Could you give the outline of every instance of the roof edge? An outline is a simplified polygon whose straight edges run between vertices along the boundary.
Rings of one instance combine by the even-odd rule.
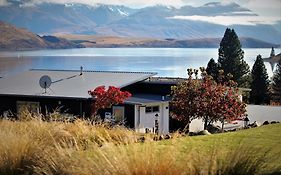
[[[83,72],[95,72],[100,73],[98,72],[105,73],[130,73],[141,74],[139,73],[144,74],[148,74],[152,76],[157,75],[157,72],[147,72],[135,71],[137,72],[133,71],[101,71],[87,70],[83,70]],[[30,69],[30,71],[56,71],[60,72],[58,71],[69,72],[79,72],[82,70],[67,70],[51,69]]]
[[[123,88],[130,85],[134,84],[138,82],[141,82],[147,79],[152,76],[156,75],[157,73],[153,74],[147,74],[145,77],[137,79],[138,80],[132,81],[130,82],[119,87],[119,88]]]
[[[59,99],[68,99],[83,100],[93,100],[93,98],[91,97],[83,97],[67,96],[55,96],[47,95],[29,94],[0,94],[0,97],[24,97],[39,98],[50,99],[54,98]]]

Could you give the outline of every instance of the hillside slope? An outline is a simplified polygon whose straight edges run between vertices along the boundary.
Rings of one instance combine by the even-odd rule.
[[[65,39],[53,36],[45,36],[41,37],[25,29],[19,28],[1,21],[0,22],[0,31],[1,35],[0,40],[0,50],[29,50],[42,49],[46,49],[50,48],[53,49],[70,48],[83,47],[82,45],[74,43]]]
[[[102,48],[102,47],[109,48],[128,47],[157,48],[218,48],[221,38],[214,38],[192,39],[181,40],[177,39],[168,39],[170,38],[165,39],[143,38],[118,37],[110,36],[101,36],[89,35],[67,34],[61,34],[57,37],[65,38],[76,43],[91,48],[91,47]],[[275,44],[251,38],[240,37],[240,40],[243,48],[263,48],[280,47],[280,45]]]

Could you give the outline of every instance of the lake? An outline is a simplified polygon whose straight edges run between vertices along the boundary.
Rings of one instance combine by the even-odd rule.
[[[204,66],[205,68],[210,58],[214,58],[216,61],[218,57],[218,49],[214,48],[84,48],[80,49],[49,50],[29,51],[0,52],[0,76],[4,76],[16,73],[30,69],[50,69],[79,70],[82,65],[84,70],[111,71],[134,71],[157,72],[158,76],[181,77],[186,77],[186,68],[198,68]],[[248,49],[243,49],[245,53],[244,58],[247,63],[252,67],[257,55],[261,54],[263,58],[269,56],[271,48],[246,48]],[[272,76],[272,72],[269,63],[265,63],[269,76]],[[275,53],[280,53],[280,48],[275,49]]]

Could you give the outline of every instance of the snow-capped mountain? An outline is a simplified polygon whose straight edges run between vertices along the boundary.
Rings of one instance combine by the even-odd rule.
[[[231,27],[235,29],[239,36],[244,37],[250,37],[266,41],[280,44],[281,32],[280,26],[281,20],[277,23],[269,23],[266,19],[258,23],[254,23],[259,16],[249,9],[242,7],[236,3],[227,3],[212,2],[199,7],[185,6],[178,8],[160,5],[138,9],[134,9],[124,6],[97,4],[92,6],[83,4],[63,4],[43,3],[35,5],[26,5],[27,0],[22,1],[14,0],[9,0],[10,5],[6,6],[0,6],[0,20],[2,20],[20,27],[24,27],[33,32],[41,34],[64,33],[74,33],[117,36],[138,37],[165,38],[185,39],[206,38],[216,38],[222,36],[226,27]],[[238,23],[242,18],[244,23]]]

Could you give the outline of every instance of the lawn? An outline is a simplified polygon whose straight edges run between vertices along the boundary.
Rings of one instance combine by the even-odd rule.
[[[57,122],[46,122],[37,119],[29,121],[18,121],[0,120],[0,174],[94,174],[160,174],[260,174],[277,174],[281,172],[281,124],[273,124],[256,128],[227,133],[193,137],[185,136],[174,138],[178,135],[176,133],[173,139],[157,141],[153,141],[153,135],[144,135],[144,142],[140,142],[141,135],[125,128],[119,127],[110,128],[102,124],[97,124],[93,125],[85,121],[77,121],[73,123]]]

